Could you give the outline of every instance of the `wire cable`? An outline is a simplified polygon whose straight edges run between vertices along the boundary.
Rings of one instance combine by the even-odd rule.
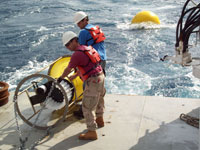
[[[189,39],[191,34],[196,32],[194,30],[198,27],[200,27],[200,3],[197,5],[195,4],[195,7],[194,7],[187,9],[188,5],[190,1],[194,4],[194,2],[191,0],[187,0],[184,5],[182,11],[181,15],[178,22],[176,29],[176,42],[175,47],[179,47],[179,42],[182,41],[183,43],[183,53],[187,51],[189,44]],[[185,18],[185,23],[184,21]]]

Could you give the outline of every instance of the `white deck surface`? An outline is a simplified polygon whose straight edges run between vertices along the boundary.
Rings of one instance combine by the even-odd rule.
[[[194,117],[199,117],[200,99],[188,99],[172,98],[148,96],[114,95],[108,93],[105,97],[105,107],[106,105],[104,120],[105,118],[105,127],[97,130],[98,136],[98,140],[94,141],[82,141],[78,139],[79,134],[86,131],[85,119],[78,120],[72,116],[57,126],[50,132],[50,136],[47,137],[34,149],[43,150],[51,149],[49,150],[199,150],[199,140],[200,142],[199,134],[200,134],[198,129],[187,124],[179,119],[180,114],[183,113],[188,114]],[[19,136],[17,130],[14,114],[13,97],[12,99],[13,93],[11,93],[9,103],[0,108],[0,150],[16,150],[19,146]],[[28,148],[43,135],[45,134],[45,131],[35,129],[20,121],[20,126],[23,136],[29,134],[28,140],[25,146]]]

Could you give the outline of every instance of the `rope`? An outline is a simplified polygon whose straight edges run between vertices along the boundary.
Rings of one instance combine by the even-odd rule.
[[[192,0],[191,1],[192,3],[197,6],[197,4]]]

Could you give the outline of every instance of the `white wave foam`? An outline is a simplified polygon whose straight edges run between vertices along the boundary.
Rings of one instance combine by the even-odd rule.
[[[150,89],[151,85],[151,77],[148,75],[136,69],[137,68],[130,67],[126,65],[125,64],[120,66],[119,64],[116,64],[114,68],[110,68],[109,67],[108,72],[112,72],[112,74],[106,77],[106,85],[110,91],[108,91],[109,93],[124,94],[129,94],[134,95],[134,94],[138,95],[142,95],[146,90]],[[124,69],[122,70],[126,70],[124,72],[120,71],[123,67]],[[116,78],[116,74],[118,75]]]
[[[36,31],[36,32],[40,32],[50,30],[44,26],[42,26],[37,30]]]
[[[38,41],[34,41],[32,42],[32,46],[35,47],[39,45],[43,42],[49,38],[49,36],[48,35],[44,35],[40,37]]]
[[[36,8],[36,9],[30,12],[30,14],[39,13],[41,12],[41,8]]]
[[[38,62],[35,60],[31,61],[29,61],[27,65],[23,66],[21,69],[14,71],[16,72],[11,72],[7,75],[11,76],[7,79],[7,83],[9,84],[9,90],[12,90],[16,88],[18,83],[16,82],[20,81],[27,76],[32,74],[36,72],[49,65],[51,63],[46,61],[46,60],[42,62]]]
[[[190,78],[192,82],[193,85],[194,83],[194,86],[193,87],[189,87],[192,92],[194,90],[200,92],[200,80],[197,78],[193,76],[192,72],[191,72],[186,75],[186,76]]]
[[[165,10],[169,11],[169,9],[173,9],[178,7],[174,5],[165,5],[167,6],[155,7],[154,10]]]

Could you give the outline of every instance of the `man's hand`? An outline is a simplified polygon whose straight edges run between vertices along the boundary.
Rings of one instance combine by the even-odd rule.
[[[68,77],[70,81],[74,80],[78,75],[77,72],[76,74],[69,77]]]

